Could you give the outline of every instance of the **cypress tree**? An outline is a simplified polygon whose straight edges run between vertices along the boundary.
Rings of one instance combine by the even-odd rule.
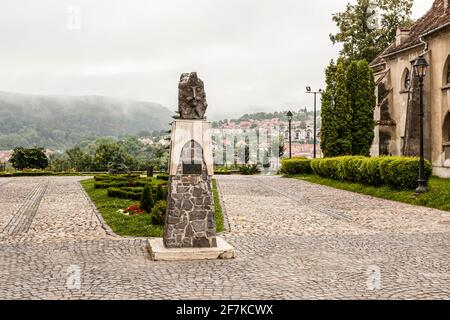
[[[329,157],[333,156],[332,147],[333,141],[335,141],[337,137],[334,128],[335,117],[334,110],[335,84],[336,66],[333,60],[332,60],[326,70],[326,88],[322,95],[321,122],[322,120],[321,131],[321,149],[325,157]]]
[[[332,61],[326,71],[326,89],[322,97],[322,112],[321,147],[325,157],[332,157],[346,155],[369,155],[371,146],[374,136],[374,123],[373,116],[376,100],[374,93],[375,89],[375,85],[372,71],[365,60],[358,61],[346,62],[341,58],[336,65]]]
[[[156,189],[155,196],[155,202],[161,201],[162,200],[166,200],[165,198],[166,196],[164,191],[161,185],[158,185]]]
[[[350,98],[347,83],[347,67],[344,59],[339,59],[336,68],[336,89],[335,108],[336,120],[335,124],[337,133],[337,138],[334,144],[335,156],[352,155],[352,133],[351,129],[352,119],[352,112],[350,104]]]
[[[150,185],[147,184],[144,188],[141,199],[140,205],[140,209],[144,210],[145,212],[150,213],[154,205],[154,198],[151,190]]]
[[[325,157],[331,157],[345,155],[350,155],[352,151],[351,120],[352,120],[351,109],[349,101],[349,94],[347,84],[347,69],[345,61],[340,58],[335,66],[332,60],[326,72],[326,82],[327,86],[322,98],[322,112],[321,147]]]
[[[370,150],[374,136],[374,110],[376,102],[374,77],[371,69],[366,60],[361,60],[359,61],[354,61],[350,64],[348,72],[348,87],[351,95],[352,123],[351,127],[352,133],[352,154],[367,156],[370,154]]]

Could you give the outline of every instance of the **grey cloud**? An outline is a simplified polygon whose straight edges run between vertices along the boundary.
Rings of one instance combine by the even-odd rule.
[[[177,102],[177,81],[182,72],[197,71],[205,82],[210,106],[209,115],[216,118],[250,111],[282,109],[292,104],[296,107],[311,106],[311,97],[304,95],[304,87],[309,84],[317,88],[323,86],[323,71],[330,59],[335,57],[339,49],[330,43],[328,34],[336,30],[330,15],[345,7],[346,1],[338,0],[309,1],[291,0],[98,0],[17,0],[2,2],[0,13],[0,51],[2,55],[0,62],[0,90],[46,94],[96,94],[117,97],[154,101],[175,109]],[[67,10],[68,6],[78,6],[81,10],[81,30],[69,30],[66,26],[68,17]],[[432,0],[416,0],[415,15],[423,13],[431,4]]]

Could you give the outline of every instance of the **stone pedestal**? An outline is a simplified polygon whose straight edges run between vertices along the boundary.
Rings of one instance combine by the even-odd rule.
[[[168,204],[163,241],[166,248],[212,248],[217,247],[216,230],[214,215],[214,201],[212,191],[213,164],[211,140],[211,123],[201,120],[177,120],[172,123],[172,137],[171,141],[168,194]]]
[[[235,256],[234,248],[225,241],[221,237],[217,237],[217,247],[211,248],[166,248],[163,243],[163,239],[160,238],[148,240],[151,259],[154,261],[173,261],[196,260],[213,260],[220,259],[222,260],[233,259]]]
[[[216,227],[214,213],[214,199],[212,189],[213,165],[212,146],[211,123],[204,120],[207,104],[203,81],[198,77],[196,72],[181,74],[179,86],[179,120],[175,120],[172,124],[171,137],[167,207],[163,239],[157,239],[149,240],[149,248],[153,260],[180,260],[234,258],[234,249],[222,239],[216,237]]]

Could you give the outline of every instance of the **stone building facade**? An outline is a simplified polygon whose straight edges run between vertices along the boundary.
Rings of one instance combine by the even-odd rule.
[[[423,54],[430,65],[424,82],[425,122],[425,156],[432,162],[434,173],[439,176],[450,178],[450,0],[435,0],[431,9],[409,29],[401,28],[397,30],[396,41],[383,51],[371,64],[375,76],[376,84],[377,107],[375,111],[376,126],[375,131],[375,137],[371,151],[372,155],[418,155],[419,141],[419,104],[418,81],[414,74],[412,65],[419,55]]]

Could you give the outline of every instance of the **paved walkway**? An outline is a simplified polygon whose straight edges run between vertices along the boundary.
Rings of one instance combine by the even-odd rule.
[[[294,180],[272,177],[260,177],[223,176],[218,179],[231,231],[224,236],[237,248],[237,259],[230,261],[155,262],[149,260],[145,240],[119,237],[108,235],[102,227],[92,206],[75,177],[25,178],[0,179],[0,299],[127,299],[190,299],[361,299],[376,298],[413,299],[450,298],[450,213],[387,201]],[[81,277],[80,287],[73,279],[79,270]]]

